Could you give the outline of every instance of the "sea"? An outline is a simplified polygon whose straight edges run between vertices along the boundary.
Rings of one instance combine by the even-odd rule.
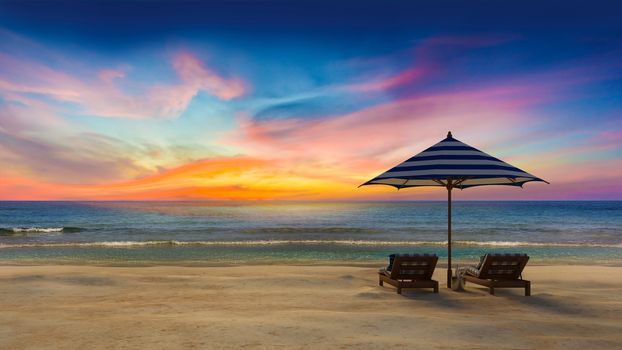
[[[0,264],[73,264],[129,266],[138,265],[189,265],[294,264],[362,264],[381,265],[390,253],[436,253],[441,265],[447,261],[447,203],[434,201],[384,202],[214,202],[205,201],[133,202],[0,201]],[[530,264],[583,264],[622,265],[622,201],[455,201],[452,205],[452,260],[457,264],[467,264],[477,261],[479,256],[488,252],[527,253],[530,257]]]

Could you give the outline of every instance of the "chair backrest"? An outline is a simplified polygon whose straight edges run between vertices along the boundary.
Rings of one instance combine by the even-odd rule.
[[[438,258],[436,255],[431,255],[425,254],[423,255],[396,255],[393,264],[391,271],[391,279],[400,280],[430,280],[434,271]]]
[[[512,280],[519,279],[525,266],[530,258],[525,254],[492,254],[488,253],[485,257],[482,265],[479,270],[479,278],[497,280]]]

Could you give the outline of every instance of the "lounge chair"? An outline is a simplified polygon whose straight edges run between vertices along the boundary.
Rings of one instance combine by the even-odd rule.
[[[480,285],[488,287],[490,295],[494,295],[495,288],[524,288],[525,292],[525,296],[530,296],[530,281],[522,279],[522,272],[530,257],[525,254],[486,254],[480,261],[479,266],[464,267],[456,270],[465,285],[467,281]]]
[[[400,254],[396,254],[391,264],[386,268],[379,270],[379,285],[383,287],[383,281],[396,287],[399,295],[403,288],[433,288],[435,293],[438,293],[438,281],[432,280],[431,278],[438,260],[437,255]]]

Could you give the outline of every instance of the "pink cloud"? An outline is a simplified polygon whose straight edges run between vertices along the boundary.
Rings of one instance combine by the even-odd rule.
[[[397,73],[390,74],[364,82],[346,85],[344,89],[352,91],[372,92],[375,91],[384,91],[400,87],[427,77],[442,70],[437,61],[433,57],[439,53],[443,54],[454,53],[457,51],[481,47],[496,46],[516,39],[516,36],[488,35],[486,36],[435,36],[423,39],[418,43],[412,51],[412,58],[409,66]],[[375,58],[358,58],[349,60],[348,63],[358,66],[366,66],[375,68],[379,66],[393,67],[392,61],[387,57],[377,57]]]
[[[528,120],[533,123],[539,122],[521,111],[522,104],[514,103],[507,98],[505,90],[490,89],[470,92],[448,92],[399,100],[347,114],[316,119],[256,120],[240,117],[239,128],[223,141],[240,148],[247,154],[266,156],[280,161],[285,169],[305,175],[320,174],[347,178],[355,182],[364,180],[381,172],[443,139],[449,130],[454,131],[454,136],[477,147],[484,147],[511,132],[512,125],[519,125]]]
[[[14,135],[0,131],[0,163],[5,164],[11,164],[11,174],[60,183],[91,183],[101,181],[109,181],[138,176],[151,171],[139,165],[128,153],[128,147],[123,142],[96,134],[83,134],[75,136],[68,136],[62,141],[29,135]]]
[[[170,84],[154,83],[136,94],[129,94],[122,89],[122,85],[129,81],[125,71],[116,69],[107,69],[87,75],[53,69],[42,63],[20,59],[4,54],[0,54],[0,76],[0,96],[14,101],[24,94],[38,94],[47,96],[60,101],[78,104],[88,114],[105,117],[146,118],[175,118],[185,110],[194,96],[202,90],[225,101],[240,96],[246,91],[246,84],[239,78],[226,79],[220,76],[189,52],[183,52],[174,56],[171,63],[180,80],[179,84]],[[21,72],[17,76],[10,72]]]
[[[99,72],[99,78],[104,82],[109,84],[113,84],[113,80],[118,78],[122,78],[125,77],[126,73],[124,71],[115,69],[106,69],[108,70],[103,70]]]
[[[599,139],[606,143],[607,143],[608,146],[620,145],[621,142],[622,144],[622,123],[620,123],[619,127],[621,128],[617,130],[608,130],[603,132],[598,135]]]
[[[228,100],[243,95],[246,90],[245,84],[240,78],[235,78],[227,80],[223,78],[207,67],[195,56],[187,52],[183,52],[176,55],[173,61],[173,66],[180,77],[186,84],[193,86],[197,89],[205,90],[211,94],[224,100]]]
[[[423,77],[427,72],[425,68],[413,67],[388,77],[368,82],[346,85],[344,89],[346,90],[367,92],[388,90],[394,88],[410,83],[418,78]]]
[[[25,133],[41,132],[43,133],[48,132],[53,128],[58,129],[68,127],[68,123],[58,116],[57,109],[37,100],[16,94],[6,94],[2,97],[10,101],[19,102],[15,104],[8,104],[0,105],[0,132],[8,133],[13,135],[17,135]]]
[[[349,114],[310,119],[298,118],[269,120],[253,120],[246,118],[240,118],[240,131],[234,133],[229,140],[251,152],[303,154],[380,154],[404,145],[421,144],[425,141],[438,139],[451,129],[472,130],[492,129],[513,119],[517,123],[529,117],[528,115],[520,115],[519,110],[527,101],[516,102],[507,97],[521,90],[517,88],[500,88],[466,92],[447,92],[409,98],[386,103]],[[436,133],[427,133],[434,130],[442,130]]]

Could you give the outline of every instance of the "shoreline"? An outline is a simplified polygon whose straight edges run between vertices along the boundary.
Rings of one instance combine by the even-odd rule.
[[[369,260],[356,262],[348,260],[283,260],[261,261],[244,261],[236,262],[208,261],[202,262],[190,261],[186,262],[182,261],[176,262],[148,262],[144,261],[138,262],[117,262],[119,263],[85,261],[80,263],[75,261],[66,262],[58,261],[18,261],[0,260],[0,268],[5,267],[32,266],[30,267],[44,266],[107,267],[129,267],[193,267],[197,268],[222,267],[265,266],[298,266],[302,267],[309,266],[346,267],[379,268],[386,266],[389,260],[383,258],[378,260]],[[560,266],[581,266],[604,267],[622,267],[622,261],[586,261],[583,259],[575,260],[543,261],[535,261],[530,260],[527,266],[553,267]],[[462,266],[477,265],[476,261],[453,261],[452,264],[454,270],[458,266]],[[436,264],[436,269],[446,269],[448,263],[441,261]]]

